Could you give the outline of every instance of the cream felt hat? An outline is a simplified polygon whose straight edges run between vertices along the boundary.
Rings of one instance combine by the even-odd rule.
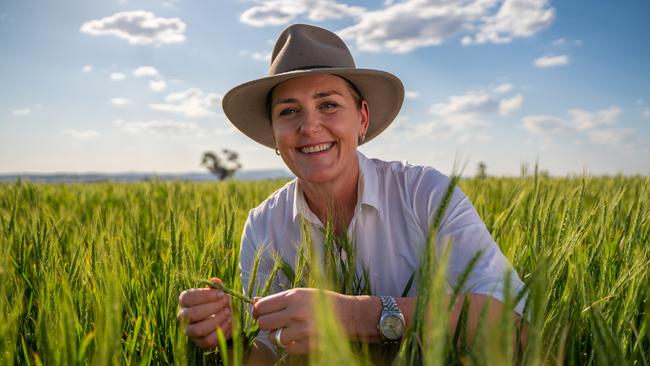
[[[370,118],[365,143],[379,134],[394,120],[402,105],[404,97],[404,88],[402,82],[392,74],[378,70],[356,68],[352,55],[343,41],[335,34],[322,28],[303,24],[294,24],[285,29],[280,35],[273,50],[268,76],[239,85],[227,92],[222,101],[223,110],[230,121],[243,133],[257,142],[271,148],[275,148],[269,113],[267,109],[267,96],[275,86],[287,80],[303,76],[323,74],[333,74],[348,80],[360,91],[361,97],[368,102]]]

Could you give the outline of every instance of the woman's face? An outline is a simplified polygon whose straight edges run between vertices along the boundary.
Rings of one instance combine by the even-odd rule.
[[[368,125],[369,114],[366,102],[362,101],[360,109],[346,81],[339,77],[327,74],[295,78],[280,84],[274,89],[271,100],[271,114],[273,134],[282,158],[290,170],[300,179],[314,184],[334,182],[340,180],[355,179],[358,173],[358,164],[356,152],[359,136],[365,135]]]

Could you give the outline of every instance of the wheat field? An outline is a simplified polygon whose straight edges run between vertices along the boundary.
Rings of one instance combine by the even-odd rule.
[[[229,288],[241,290],[238,266],[239,237],[249,210],[286,182],[276,181],[204,183],[150,181],[137,183],[47,184],[20,182],[0,185],[0,365],[215,364],[224,362],[223,352],[235,353],[231,363],[239,365],[256,330],[254,324],[244,330],[241,324],[251,324],[240,301],[233,301],[237,330],[232,346],[207,353],[189,343],[176,319],[178,293],[196,285],[196,278],[221,277]],[[526,349],[517,349],[508,341],[517,330],[504,325],[467,340],[461,331],[451,335],[446,329],[446,307],[438,299],[444,281],[443,258],[430,258],[420,275],[429,279],[420,285],[422,324],[411,330],[398,355],[397,364],[452,365],[512,364],[541,365],[650,365],[650,177],[580,177],[552,178],[536,175],[515,178],[463,179],[458,183],[472,201],[497,243],[526,283],[528,328]],[[365,345],[349,344],[338,335],[338,325],[328,316],[327,303],[319,303],[316,310],[323,333],[319,350],[307,359],[311,365],[370,364]],[[309,279],[299,265],[292,271],[279,262],[276,269],[294,277],[292,283],[339,288],[347,275],[313,270]],[[325,273],[325,279],[312,274]]]

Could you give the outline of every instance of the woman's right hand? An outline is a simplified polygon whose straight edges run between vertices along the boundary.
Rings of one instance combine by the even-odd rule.
[[[216,348],[218,344],[217,329],[221,328],[227,340],[231,337],[232,325],[231,304],[230,297],[222,291],[207,287],[205,288],[194,288],[183,291],[179,297],[179,304],[180,308],[176,317],[181,323],[184,328],[185,334],[198,346],[205,349],[212,349]],[[211,281],[216,283],[223,284],[221,280],[217,278],[212,278]]]

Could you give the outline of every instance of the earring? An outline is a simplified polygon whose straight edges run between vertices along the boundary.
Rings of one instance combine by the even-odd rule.
[[[365,141],[365,137],[366,137],[365,133],[364,133],[360,135],[359,138],[359,144],[363,143]]]
[[[276,146],[275,150],[275,154],[279,156],[280,156],[280,153],[278,148]]]

